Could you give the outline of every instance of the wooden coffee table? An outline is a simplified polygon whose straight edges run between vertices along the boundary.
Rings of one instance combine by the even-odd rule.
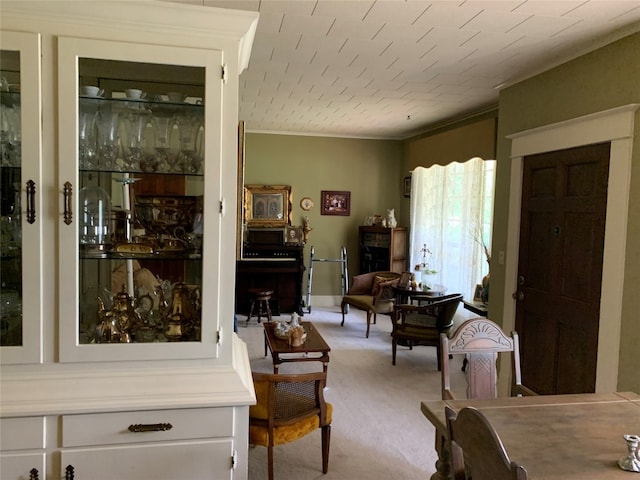
[[[274,373],[278,373],[278,368],[281,363],[290,362],[319,361],[323,363],[323,371],[326,372],[328,365],[330,348],[313,324],[310,322],[300,322],[307,335],[306,341],[301,346],[297,347],[290,346],[288,340],[279,338],[275,334],[275,330],[276,322],[268,322],[264,324],[265,352],[266,357],[268,349],[273,357]]]

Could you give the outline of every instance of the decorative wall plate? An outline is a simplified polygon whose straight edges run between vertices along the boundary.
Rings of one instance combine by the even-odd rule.
[[[312,199],[308,197],[303,197],[300,201],[300,206],[303,210],[308,211],[312,209],[314,205],[314,203]]]

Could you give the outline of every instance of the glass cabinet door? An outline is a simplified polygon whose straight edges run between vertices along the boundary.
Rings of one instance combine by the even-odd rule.
[[[1,33],[0,68],[0,178],[1,182],[0,299],[0,359],[3,364],[32,363],[41,363],[43,359],[42,328],[42,268],[41,255],[42,225],[40,193],[41,126],[40,65],[40,40],[39,35],[5,31]]]
[[[58,39],[59,76],[60,178],[63,200],[60,261],[60,361],[147,360],[217,357],[218,305],[216,275],[207,275],[217,264],[219,230],[221,95],[221,52],[68,38]]]

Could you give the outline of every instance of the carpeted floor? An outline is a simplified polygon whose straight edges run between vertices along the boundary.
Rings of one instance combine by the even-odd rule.
[[[378,315],[378,324],[372,325],[369,339],[365,338],[366,318],[365,313],[352,308],[343,327],[340,326],[341,317],[338,307],[327,309],[315,309],[303,317],[302,321],[312,321],[331,347],[327,389],[324,397],[334,405],[328,474],[322,475],[320,430],[292,443],[276,447],[274,451],[275,476],[277,480],[309,480],[313,479],[336,480],[380,479],[389,480],[426,480],[435,472],[434,429],[420,411],[420,401],[441,398],[440,375],[436,368],[436,347],[398,347],[397,365],[391,365],[391,324],[388,316]],[[271,356],[264,357],[263,327],[254,320],[247,325],[245,316],[239,316],[239,336],[247,343],[252,369],[256,371],[273,372]],[[267,448],[257,446],[249,449],[249,480],[266,480]],[[320,362],[301,362],[280,365],[280,373],[289,373],[321,370]],[[459,368],[454,368],[456,378],[453,383],[459,388],[465,383]],[[462,312],[458,321],[464,320],[465,316]]]

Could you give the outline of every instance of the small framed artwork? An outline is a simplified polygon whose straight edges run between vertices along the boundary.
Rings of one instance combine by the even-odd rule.
[[[484,290],[481,284],[477,284],[474,291],[473,301],[476,302],[483,303],[483,290]]]
[[[411,176],[405,176],[403,180],[403,195],[404,197],[409,198],[411,193]]]
[[[285,226],[285,244],[292,245],[298,245],[302,243],[302,228],[298,226]]]
[[[333,215],[350,216],[350,192],[346,191],[321,191],[321,198],[322,202],[321,215]]]

